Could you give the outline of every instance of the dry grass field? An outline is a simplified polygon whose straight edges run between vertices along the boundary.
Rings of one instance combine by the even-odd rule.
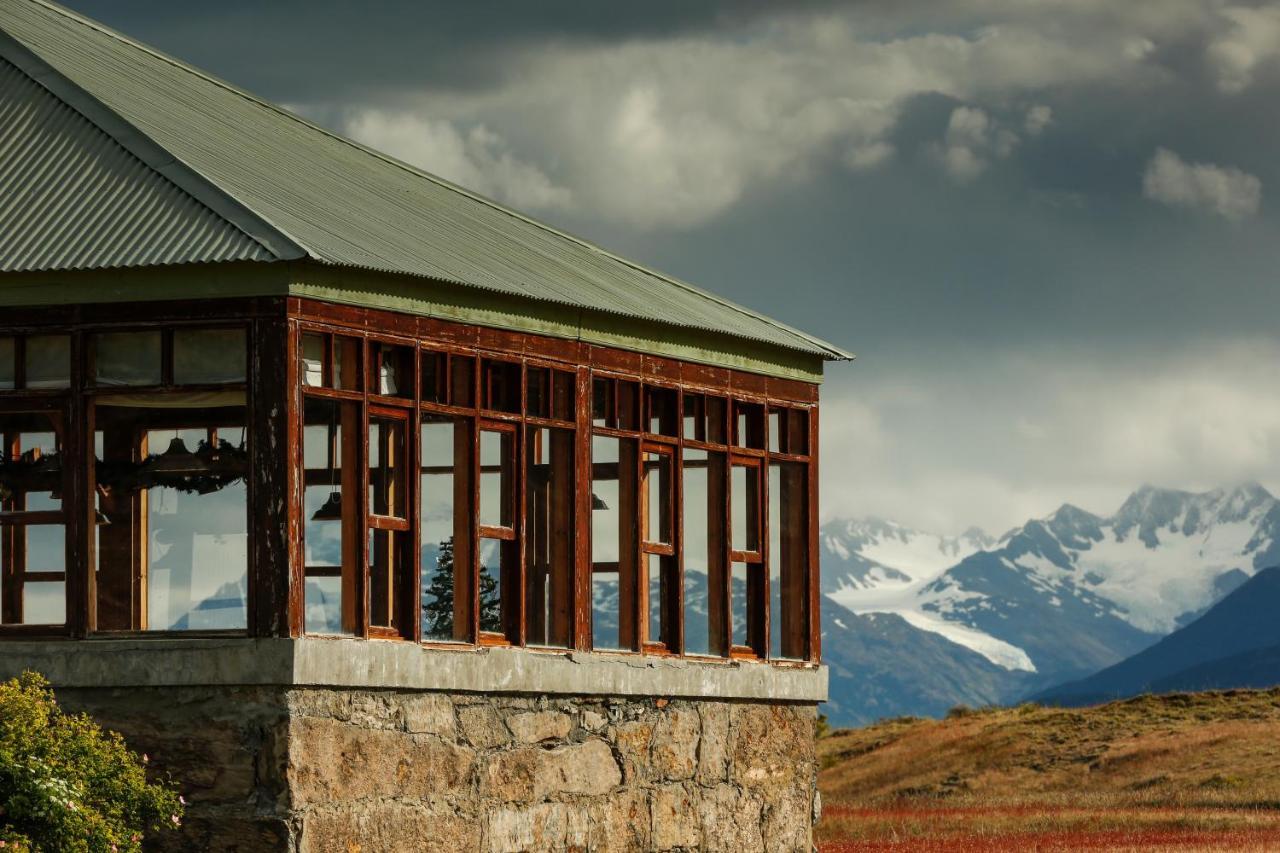
[[[1138,698],[1085,709],[1061,709],[1033,706],[952,713],[946,720],[895,719],[860,729],[837,731],[819,742],[824,810],[817,837],[823,853],[851,851],[976,851],[1171,850],[1249,851],[1280,850],[1280,690],[1219,692]]]

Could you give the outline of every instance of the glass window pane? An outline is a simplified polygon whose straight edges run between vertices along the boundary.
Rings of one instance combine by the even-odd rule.
[[[0,480],[0,500],[6,501],[10,510],[43,511],[54,511],[62,509],[63,468],[56,434],[50,416],[39,414],[9,414],[0,415],[0,431],[10,432],[17,431],[17,458],[20,464]],[[0,458],[8,458],[7,448],[0,447]]]
[[[724,398],[714,397],[707,397],[705,401],[706,427],[706,440],[711,443],[726,444],[726,418],[727,402]]]
[[[334,576],[310,576],[306,578],[305,595],[305,629],[308,633],[319,634],[342,634],[342,578]]]
[[[421,363],[421,398],[423,402],[442,403],[446,402],[447,373],[448,357],[446,353],[438,352],[423,352]]]
[[[245,382],[246,376],[247,352],[246,334],[243,328],[229,329],[179,329],[174,331],[173,342],[173,371],[175,384],[212,384]]]
[[[594,426],[605,427],[612,426],[614,417],[614,400],[615,380],[603,378],[594,378],[592,384],[592,422]]]
[[[483,407],[490,410],[516,414],[521,413],[521,364],[485,359],[482,363],[482,377]]]
[[[92,339],[94,374],[94,383],[105,386],[140,386],[159,385],[161,381],[162,360],[161,349],[161,332],[144,332],[105,333],[94,335]]]
[[[616,386],[617,400],[617,419],[616,426],[621,429],[632,430],[639,430],[641,417],[640,387],[639,383],[630,381],[618,381]]]
[[[808,636],[808,500],[806,466],[799,463],[782,463],[770,467],[769,533],[770,619],[770,655],[775,658],[802,659],[807,656]]]
[[[455,454],[459,452],[459,439],[465,440],[464,431],[451,420],[427,418],[422,423],[420,441],[420,553],[422,633],[424,639],[435,641],[467,640],[468,579],[466,561],[455,554],[455,535],[459,520],[456,513]]]
[[[23,585],[23,624],[34,625],[57,625],[64,624],[66,620],[65,581],[49,581],[47,582],[28,582]]]
[[[452,405],[469,407],[474,406],[475,362],[473,358],[462,356],[450,356],[450,401]]]
[[[361,356],[362,342],[358,339],[338,336],[334,336],[332,341],[333,353],[333,363],[331,385],[342,390],[360,391],[363,386],[361,379],[363,373]]]
[[[405,518],[407,503],[404,466],[405,456],[405,422],[397,419],[371,417],[369,421],[368,447],[369,465],[370,514],[384,517]]]
[[[529,367],[527,373],[527,394],[526,415],[545,418],[551,416],[551,373],[548,368],[534,367]]]
[[[650,387],[646,389],[647,409],[645,429],[649,433],[662,435],[673,436],[677,434],[678,417],[677,410],[678,395],[676,390]]]
[[[10,390],[14,388],[15,376],[15,339],[10,337],[0,337],[0,390]]]
[[[305,473],[303,517],[306,609],[304,615],[304,630],[313,634],[351,634],[355,632],[354,595],[356,561],[347,555],[346,536],[353,536],[360,508],[355,464],[357,456],[354,438],[360,435],[355,404],[306,398],[304,411],[303,454]]]
[[[526,483],[525,538],[526,640],[529,645],[564,647],[572,646],[573,607],[574,501],[574,433],[570,430],[529,427],[526,433]]]
[[[25,386],[29,389],[63,389],[71,387],[70,335],[29,336],[26,340],[25,367]]]
[[[646,497],[643,538],[645,542],[668,545],[672,544],[672,517],[674,500],[673,487],[672,456],[666,453],[646,452],[644,456],[644,489]]]
[[[481,539],[479,552],[480,562],[480,632],[498,634],[506,634],[506,609],[508,598],[505,587],[510,583],[512,573],[518,570],[518,553],[514,547],[515,543],[492,539]]]
[[[324,387],[324,351],[325,339],[321,334],[302,334],[301,344],[302,352],[302,379],[304,385],[312,387]]]
[[[194,485],[156,485],[146,489],[148,543],[147,556],[148,629],[156,630],[243,629],[247,627],[247,577],[248,551],[247,486],[242,478],[205,493]],[[206,430],[156,430],[148,432],[148,447],[153,458],[174,457],[178,452],[177,438],[189,450],[200,447],[206,436]],[[195,461],[192,466],[205,467],[206,463]]]
[[[480,505],[479,522],[482,526],[511,528],[515,525],[513,517],[515,441],[513,433],[504,431],[482,430],[480,434]]]
[[[651,554],[646,555],[647,611],[647,638],[649,642],[660,642],[671,645],[666,631],[672,626],[666,616],[669,610],[673,572],[672,568],[674,564],[672,557]]]
[[[731,495],[731,511],[732,548],[736,551],[755,552],[760,551],[760,492],[759,469],[755,467],[735,464],[732,468]]]
[[[369,625],[375,627],[402,630],[406,627],[402,621],[402,597],[408,565],[406,558],[407,533],[402,531],[370,529],[368,540],[368,565]]]
[[[703,450],[685,449],[683,455],[683,499],[684,633],[686,654],[712,654],[709,614],[710,528],[709,455]]]
[[[621,481],[624,458],[635,464],[634,443],[611,437],[592,436],[592,529],[591,550],[592,572],[592,643],[594,648],[618,650],[629,644],[631,635],[623,636],[621,620],[627,604],[622,601],[623,591],[619,582],[621,570],[634,570],[634,559],[631,554],[635,539],[624,545],[626,538],[622,515],[624,502]],[[634,514],[635,499],[633,495],[627,503]],[[630,478],[630,489],[637,488],[634,473]]]
[[[782,412],[775,410],[771,410],[768,414],[768,450],[771,452],[783,452],[784,448],[782,430]]]
[[[765,449],[764,432],[764,407],[758,404],[735,401],[733,406],[734,410],[734,438],[736,446],[741,447],[761,450]]]
[[[746,563],[734,562],[731,566],[731,641],[733,645],[742,647],[751,645],[748,629],[749,609],[749,568]]]
[[[413,397],[412,375],[413,361],[413,351],[407,348],[373,341],[370,345],[371,366],[376,377],[375,393],[386,396]]]
[[[801,410],[787,410],[787,452],[799,455],[809,454],[809,425],[808,412]]]
[[[552,417],[560,420],[569,421],[576,421],[576,376],[572,373],[561,371],[555,371],[553,375],[553,406]]]

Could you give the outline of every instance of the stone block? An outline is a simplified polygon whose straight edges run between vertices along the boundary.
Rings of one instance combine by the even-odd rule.
[[[476,704],[458,708],[458,720],[464,738],[472,745],[479,749],[487,749],[508,744],[511,740],[511,735],[497,709],[491,704]]]
[[[701,727],[701,722],[697,713],[691,706],[669,706],[666,713],[662,714],[654,728],[650,748],[650,765],[655,778],[672,781],[682,781],[692,778],[698,766],[698,755]]]
[[[457,853],[482,849],[479,823],[474,816],[440,803],[402,802],[385,800],[313,809],[304,813],[301,819],[297,853]]]
[[[698,816],[703,835],[703,848],[708,851],[722,851],[726,853],[739,853],[766,849],[761,826],[761,802],[756,796],[734,785],[722,783],[703,790],[697,805]],[[787,849],[770,845],[767,849]]]
[[[453,703],[447,695],[439,694],[419,694],[405,696],[401,703],[400,714],[405,732],[434,734],[451,741],[457,738],[457,725]]]
[[[563,802],[539,804],[521,808],[500,808],[489,811],[485,816],[483,849],[492,853],[522,853],[526,851],[539,851],[564,850],[572,846],[584,847],[585,838],[580,836],[582,827],[575,825],[571,833],[569,809]]]
[[[613,740],[622,761],[624,777],[628,786],[650,779],[650,752],[654,736],[655,723],[647,719],[619,723],[613,726],[612,731]]]
[[[534,780],[535,796],[540,798],[555,794],[577,794],[593,796],[601,796],[609,793],[622,783],[622,774],[612,751],[604,741],[597,739],[549,750],[539,750],[540,758],[537,764]]]
[[[696,799],[692,791],[684,785],[674,784],[654,789],[651,800],[651,845],[654,850],[700,849],[702,840],[701,822],[696,807]]]
[[[394,731],[362,729],[348,723],[317,718],[298,718],[291,725],[288,771],[295,805],[347,801],[373,797],[424,797],[446,795],[468,784],[474,760],[474,751],[430,735],[417,735]]]
[[[729,730],[730,726],[730,706],[722,702],[704,702],[697,705],[701,726],[698,754],[697,780],[700,784],[709,785],[727,780]]]
[[[573,720],[571,716],[559,711],[533,711],[514,714],[506,719],[506,725],[517,742],[527,744],[566,739],[573,728]]]

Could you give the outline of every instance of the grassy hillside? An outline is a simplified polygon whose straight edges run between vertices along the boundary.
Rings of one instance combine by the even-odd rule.
[[[835,733],[819,742],[824,813],[818,833],[826,853],[847,850],[1155,849],[1256,850],[1280,848],[1280,690],[1146,696],[1081,710],[1033,706],[957,713],[941,721],[902,719]]]

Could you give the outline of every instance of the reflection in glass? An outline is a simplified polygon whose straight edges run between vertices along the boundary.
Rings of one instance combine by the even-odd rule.
[[[420,554],[422,633],[425,640],[440,641],[465,639],[465,619],[456,619],[455,607],[467,605],[465,587],[459,592],[459,579],[465,584],[465,567],[455,564],[455,425],[452,420],[427,418],[422,422],[420,441]]]
[[[573,431],[529,426],[526,432],[526,507],[525,511],[526,581],[526,640],[529,645],[564,647],[572,646],[573,605],[574,501],[574,435]]]
[[[304,488],[303,522],[304,526],[305,596],[304,630],[313,634],[354,634],[354,601],[344,601],[344,591],[354,587],[352,571],[345,568],[344,534],[355,523],[354,514],[359,505],[348,497],[356,490],[354,466],[343,463],[355,460],[355,448],[348,435],[355,435],[355,410],[353,404],[308,398],[305,403],[305,422],[303,434]]]
[[[669,573],[664,569],[670,558],[655,554],[645,554],[646,568],[648,614],[647,637],[650,642],[668,642],[664,631],[664,606]]]
[[[480,502],[479,523],[483,526],[513,528],[512,508],[514,483],[512,478],[515,449],[513,433],[504,431],[482,430],[480,434]]]
[[[772,657],[786,659],[804,659],[808,654],[808,581],[809,563],[807,468],[801,463],[783,462],[770,467],[770,541],[769,554],[770,600],[770,653]]]
[[[15,386],[15,369],[16,355],[15,339],[10,337],[0,337],[0,390],[12,390]]]
[[[672,456],[666,453],[646,452],[644,456],[644,475],[646,502],[644,541],[657,544],[670,545],[672,541],[673,476],[672,467]]]
[[[178,329],[173,332],[173,371],[175,384],[212,384],[245,382],[247,357],[246,334],[244,328],[222,329]],[[304,367],[308,376],[311,369],[305,347],[308,336],[304,336]]]
[[[498,634],[504,633],[503,588],[503,572],[505,567],[510,571],[513,567],[513,550],[510,543],[494,539],[481,539],[479,552],[480,564],[480,632]]]
[[[92,337],[92,346],[95,384],[106,386],[140,386],[159,385],[161,381],[162,360],[161,351],[161,333],[157,331],[144,332],[100,333]]]
[[[242,480],[203,495],[160,485],[147,489],[148,569],[147,577],[148,625],[153,630],[243,629],[247,627],[247,488]],[[148,436],[151,447],[165,447],[174,431],[151,431]],[[178,433],[188,447],[198,446],[205,430],[183,430]]]
[[[247,628],[248,539],[247,464],[243,409],[197,409],[114,406],[101,402],[95,408],[97,467],[97,563],[94,601],[98,630],[242,630]],[[156,420],[174,421],[186,411],[187,428],[156,428]]]
[[[593,570],[592,577],[593,647],[599,649],[618,649],[622,646],[619,629],[620,607],[620,593],[618,580],[620,547],[620,505],[619,468],[621,440],[613,437],[592,436],[593,479],[592,484],[593,501],[591,546]]]
[[[25,387],[29,389],[64,389],[70,387],[70,335],[49,335],[47,336],[31,336],[26,339],[25,370]]]
[[[733,551],[758,552],[760,548],[760,484],[759,469],[755,467],[735,464],[732,468],[731,518],[732,544]]]
[[[733,562],[731,566],[731,643],[737,646],[750,646],[750,640],[748,628],[750,600],[749,589],[749,569],[747,563]]]
[[[304,385],[312,387],[322,387],[324,383],[324,336],[317,334],[303,334],[301,339],[302,357],[302,380]]]
[[[406,505],[404,468],[405,422],[398,419],[371,417],[369,421],[368,446],[369,468],[370,514],[385,517],[404,518]]]
[[[683,451],[683,506],[684,632],[686,653],[707,655],[712,653],[709,629],[708,597],[709,581],[709,532],[708,455],[705,451],[688,448]]]

